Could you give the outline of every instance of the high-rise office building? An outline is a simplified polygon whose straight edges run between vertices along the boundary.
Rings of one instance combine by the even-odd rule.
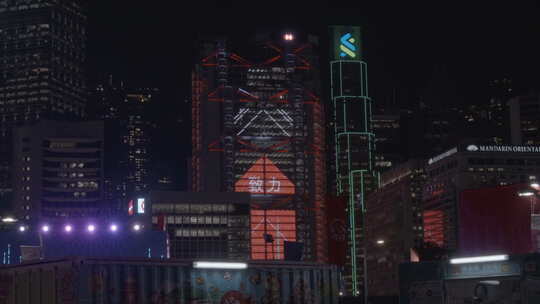
[[[44,117],[53,118],[73,116],[78,117],[84,114],[85,88],[84,70],[86,42],[86,18],[82,1],[40,0],[15,0],[11,1],[0,1],[0,196],[11,191],[10,179],[11,147],[12,126],[32,123]]]
[[[477,189],[521,183],[528,183],[529,177],[537,174],[540,163],[540,146],[521,146],[470,144],[468,145],[460,145],[429,159],[426,168],[427,180],[424,186],[422,197],[424,225],[424,241],[435,244],[452,251],[460,248],[460,242],[458,233],[461,222],[459,215],[461,211],[459,206],[463,203],[461,193],[468,189]]]
[[[14,171],[13,175],[15,212],[18,217],[26,221],[33,221],[38,220],[42,217],[96,216],[110,212],[110,208],[103,200],[103,123],[98,121],[80,122],[64,122],[43,120],[33,126],[15,127],[12,146],[15,157],[13,161]]]
[[[121,204],[125,204],[131,198],[149,192],[150,178],[151,133],[154,128],[149,109],[160,90],[154,88],[126,88],[121,81],[119,85],[113,83],[111,76],[108,82],[97,85],[92,94],[92,104],[89,108],[89,116],[93,119],[102,119],[105,124],[105,150],[107,154],[105,175],[106,185],[105,195],[107,199],[117,201]]]
[[[275,253],[284,251],[284,241],[302,242],[303,246],[303,260],[326,261],[326,229],[323,215],[326,186],[324,145],[325,141],[323,103],[320,97],[317,37],[293,32],[277,33],[259,33],[254,40],[200,39],[200,60],[194,68],[192,76],[192,98],[193,148],[191,169],[192,173],[191,184],[193,191],[217,192],[250,192],[252,197],[252,219],[269,228],[266,236],[262,233],[252,235],[251,257],[255,259],[283,259],[284,255]],[[242,53],[237,53],[238,47],[243,47]]]
[[[510,110],[510,124],[512,144],[517,145],[523,144],[524,145],[540,145],[540,95],[534,94],[536,95],[523,96],[512,98],[508,103]]]
[[[375,153],[375,167],[378,172],[382,172],[390,169],[396,166],[405,160],[404,153],[407,150],[403,148],[402,142],[401,129],[401,116],[398,110],[392,111],[378,111],[373,115],[372,122],[372,128],[375,135],[376,150]]]
[[[422,192],[426,177],[424,168],[426,162],[422,160],[416,159],[399,165],[381,174],[381,187],[369,195],[366,202],[367,213],[366,222],[367,234],[366,238],[367,272],[369,296],[397,296],[399,289],[398,275],[400,263],[407,262],[415,259],[416,255],[415,249],[421,247],[423,238],[422,207]]]
[[[375,136],[372,129],[372,101],[368,93],[367,65],[362,59],[362,47],[359,27],[349,26],[331,26],[331,59],[330,65],[331,73],[331,95],[333,108],[335,153],[336,185],[337,195],[345,195],[348,200],[349,230],[349,251],[348,256],[349,264],[346,268],[345,281],[348,290],[354,295],[358,295],[362,292],[363,272],[362,260],[363,254],[361,248],[363,229],[363,223],[362,216],[365,211],[364,202],[367,194],[376,189],[377,183],[374,158],[375,142]]]

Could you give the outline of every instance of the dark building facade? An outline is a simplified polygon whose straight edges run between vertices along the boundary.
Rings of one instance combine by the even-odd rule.
[[[275,215],[276,224],[288,225],[291,217],[295,219],[291,230],[295,231],[286,240],[303,242],[303,259],[322,261],[326,260],[324,212],[324,195],[326,190],[324,145],[325,141],[323,103],[320,97],[317,37],[300,33],[260,33],[252,40],[237,41],[219,38],[201,39],[199,47],[199,62],[195,65],[192,75],[192,133],[193,147],[191,169],[191,187],[193,191],[216,192],[249,192],[252,196],[252,210],[261,211],[264,218],[271,211],[283,216]],[[269,256],[253,252],[252,258],[265,258]],[[251,243],[263,241],[262,236],[258,235]],[[274,259],[279,256],[270,254]]]
[[[536,95],[521,96],[510,99],[508,103],[510,110],[510,124],[512,144],[517,145],[540,145],[540,94],[534,94]]]
[[[13,163],[14,171],[13,176],[15,212],[21,220],[34,221],[43,217],[94,216],[110,213],[110,208],[103,201],[103,123],[98,121],[77,123],[43,120],[35,125],[15,128],[12,147],[14,156]]]
[[[159,93],[157,88],[126,88],[121,81],[118,85],[112,82],[112,75],[108,82],[97,85],[91,96],[92,104],[88,109],[88,115],[93,119],[99,119],[104,121],[105,129],[105,149],[107,153],[105,175],[106,188],[105,195],[108,200],[115,201],[124,205],[128,200],[139,195],[147,194],[151,185],[152,137],[155,126],[151,112],[151,107]]]
[[[401,131],[401,115],[399,110],[391,110],[389,111],[378,111],[373,115],[372,122],[372,126],[375,137],[375,142],[376,146],[375,153],[375,167],[378,172],[383,172],[392,168],[398,165],[405,160],[405,155],[406,149],[403,149]]]
[[[205,258],[246,260],[250,258],[250,197],[249,193],[229,193],[158,191],[153,191],[150,196],[150,200],[152,212],[152,222],[155,229],[167,231],[168,237],[168,244],[170,258]],[[251,232],[256,233],[257,229]]]
[[[0,6],[0,195],[11,190],[10,184],[11,140],[13,126],[32,123],[42,118],[81,117],[84,113],[85,94],[86,88],[84,71],[86,43],[86,16],[82,1],[62,1],[58,0],[42,1],[35,0],[25,1],[18,0],[14,1],[1,1]]]
[[[471,144],[458,146],[428,160],[426,171],[428,180],[424,186],[423,193],[424,241],[433,243],[451,250],[459,249],[460,243],[458,237],[460,193],[466,189],[470,189],[509,185],[519,183],[525,183],[529,181],[529,177],[537,174],[540,164],[540,146],[479,145]]]
[[[415,249],[422,246],[423,238],[422,205],[422,191],[426,178],[424,166],[425,162],[421,160],[411,160],[383,173],[381,177],[381,187],[369,195],[366,202],[366,238],[365,247],[367,259],[367,284],[370,297],[397,296],[399,287],[398,275],[400,263],[409,262],[415,258]]]

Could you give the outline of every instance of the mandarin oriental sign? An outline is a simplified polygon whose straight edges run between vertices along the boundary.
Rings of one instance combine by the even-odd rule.
[[[469,145],[466,147],[466,151],[471,152],[507,152],[528,153],[540,153],[540,146],[519,146],[497,145]]]

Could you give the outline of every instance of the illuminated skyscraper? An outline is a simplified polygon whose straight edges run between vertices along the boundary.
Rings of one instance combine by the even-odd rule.
[[[362,249],[363,222],[362,215],[365,211],[364,203],[367,194],[376,189],[377,182],[374,165],[375,136],[372,130],[372,101],[368,94],[367,65],[362,59],[360,28],[352,26],[332,26],[330,29],[332,38],[331,43],[331,94],[334,116],[335,167],[337,195],[346,196],[348,200],[348,205],[350,250],[348,254],[349,264],[346,268],[345,281],[347,289],[354,295],[359,295],[362,291],[363,274],[362,257],[365,256]]]
[[[111,77],[109,82],[97,85],[92,95],[92,104],[88,108],[89,116],[95,119],[99,119],[105,121],[105,148],[107,155],[105,162],[105,178],[107,184],[105,194],[106,199],[114,200],[123,205],[135,196],[147,194],[150,186],[151,148],[151,132],[155,129],[150,113],[150,107],[159,92],[158,88],[125,88],[122,82],[118,85],[114,84]]]
[[[293,33],[275,34],[258,34],[256,41],[239,41],[220,39],[201,40],[200,51],[200,61],[194,68],[192,79],[193,155],[191,167],[192,191],[220,192],[249,192],[252,196],[252,211],[251,258],[256,259],[284,259],[284,241],[295,241],[303,243],[303,260],[326,261],[325,230],[323,214],[325,189],[324,118],[323,105],[319,96],[320,90],[317,50],[318,44],[317,37]],[[243,58],[235,52],[238,46],[244,46]]]
[[[31,124],[43,118],[54,118],[81,117],[84,112],[85,91],[86,89],[84,73],[86,41],[86,19],[83,1],[37,0],[12,0],[10,1],[0,1],[0,201],[3,193],[11,191],[10,183],[12,132],[14,126]]]

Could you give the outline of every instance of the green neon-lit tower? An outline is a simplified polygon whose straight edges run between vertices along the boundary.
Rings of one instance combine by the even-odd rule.
[[[364,205],[366,194],[374,190],[377,185],[374,169],[374,161],[375,137],[372,131],[371,123],[372,117],[372,101],[368,94],[367,64],[362,59],[362,49],[360,28],[355,26],[331,26],[331,60],[330,64],[331,80],[331,97],[333,106],[334,124],[334,147],[336,175],[336,189],[337,195],[347,197],[348,201],[347,211],[349,226],[349,248],[344,278],[348,292],[355,296],[364,293],[365,262],[364,258],[365,254],[362,242],[364,231],[363,225]]]

